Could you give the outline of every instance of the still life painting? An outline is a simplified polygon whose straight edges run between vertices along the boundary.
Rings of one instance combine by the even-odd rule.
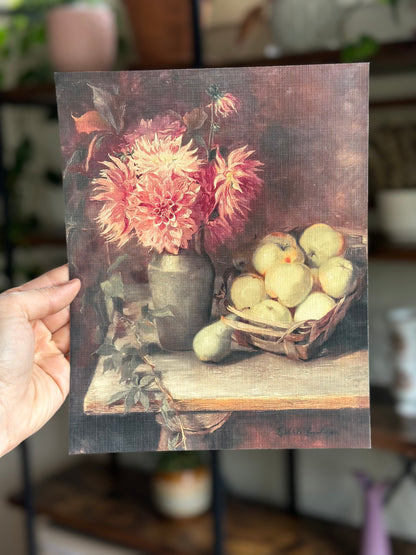
[[[369,420],[367,313],[367,184],[368,67],[365,63],[328,65],[252,68],[66,73],[55,74],[62,153],[68,254],[71,277],[79,277],[83,285],[71,308],[70,452],[75,453],[174,450],[369,447]]]

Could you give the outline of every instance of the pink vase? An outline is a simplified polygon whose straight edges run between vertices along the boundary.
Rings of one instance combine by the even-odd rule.
[[[392,555],[391,544],[385,529],[383,513],[383,498],[390,485],[383,483],[375,482],[363,473],[357,473],[358,479],[363,489],[365,497],[365,509],[364,524],[361,539],[359,555]]]
[[[90,5],[81,2],[77,3],[58,6],[53,8],[48,12],[47,19],[48,45],[51,61],[55,71],[89,71],[109,70],[113,68],[117,50],[117,26],[113,10],[105,4]]]

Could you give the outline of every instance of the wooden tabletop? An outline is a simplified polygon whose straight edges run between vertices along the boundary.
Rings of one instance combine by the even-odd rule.
[[[296,362],[283,356],[262,352],[234,352],[223,364],[208,364],[199,361],[192,351],[169,353],[160,350],[150,356],[161,376],[164,384],[174,399],[178,411],[236,411],[365,408],[369,406],[367,363],[367,352],[362,350],[336,357],[328,356],[306,361]],[[120,413],[124,411],[123,403],[109,404],[110,398],[125,387],[120,382],[120,374],[115,371],[103,371],[103,360],[100,359],[84,402],[84,411],[89,414]],[[144,410],[140,404],[136,404],[131,411],[140,412]]]

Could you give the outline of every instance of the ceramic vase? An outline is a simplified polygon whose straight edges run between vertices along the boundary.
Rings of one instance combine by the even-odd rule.
[[[383,500],[389,486],[385,483],[375,482],[363,473],[357,473],[357,477],[361,485],[364,492],[365,504],[364,526],[362,531],[359,555],[392,555],[391,543],[385,529],[383,513]]]
[[[192,341],[197,332],[209,323],[211,315],[215,274],[214,267],[210,258],[206,253],[198,253],[192,249],[180,250],[178,254],[163,253],[154,255],[148,266],[148,274],[150,290],[154,309],[161,315],[156,318],[156,325],[160,344],[164,349],[174,351],[188,350],[192,349]]]

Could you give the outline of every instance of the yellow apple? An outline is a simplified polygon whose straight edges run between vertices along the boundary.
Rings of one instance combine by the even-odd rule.
[[[295,238],[291,234],[282,232],[273,232],[264,237],[261,241],[259,245],[272,244],[279,246],[280,252],[279,261],[288,263],[295,262],[304,262],[304,255],[302,250],[297,243]]]
[[[310,294],[296,309],[293,318],[295,322],[298,322],[310,320],[319,320],[333,308],[336,304],[333,298],[322,292],[317,291]]]
[[[320,266],[318,274],[319,281],[323,291],[332,297],[338,299],[347,295],[353,291],[357,285],[357,272],[355,267],[351,261],[341,257],[333,257]]]
[[[343,254],[345,247],[345,241],[342,233],[341,233],[325,223],[316,223],[305,229],[300,238],[299,243],[305,253],[308,264],[313,267],[320,267],[327,259]]]
[[[286,264],[280,263],[267,270],[265,276],[265,284],[266,292],[272,299],[278,299],[280,303],[287,307],[295,307],[303,301],[311,291],[313,283],[313,279],[309,268],[303,264],[299,263]]]
[[[230,290],[230,295],[231,301],[236,309],[241,310],[245,308],[250,308],[266,298],[265,286],[264,281],[261,277],[255,274],[242,274],[235,279],[232,284]]]
[[[258,319],[263,322],[272,324],[285,323],[289,323],[293,321],[292,315],[288,308],[284,306],[276,300],[266,299],[257,304],[250,309],[244,311],[248,318]]]

